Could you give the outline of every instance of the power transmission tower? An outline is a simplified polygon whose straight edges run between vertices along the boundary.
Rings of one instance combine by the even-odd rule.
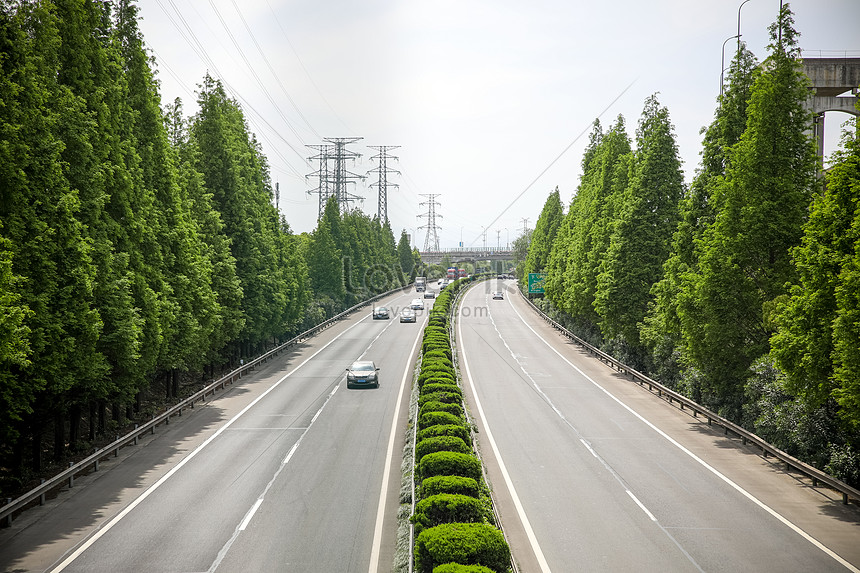
[[[387,160],[392,159],[397,160],[397,157],[388,154],[389,151],[399,148],[401,146],[368,146],[372,149],[376,149],[380,152],[370,159],[379,159],[379,164],[377,168],[368,171],[368,174],[373,172],[378,173],[378,178],[377,182],[369,186],[378,188],[378,215],[381,225],[388,221],[387,210],[387,191],[388,187],[399,187],[398,184],[388,182],[388,172],[400,174],[400,172],[387,167]]]
[[[346,149],[346,146],[362,139],[360,136],[351,138],[324,138],[324,141],[331,143],[334,148],[329,157],[334,161],[334,167],[331,173],[332,192],[335,196],[342,213],[349,211],[351,202],[357,200],[363,201],[363,197],[349,193],[347,189],[347,184],[354,184],[357,179],[364,180],[366,177],[346,171],[346,160],[357,160],[362,155]]]
[[[319,160],[319,169],[305,177],[317,177],[319,182],[318,187],[309,191],[308,194],[319,194],[319,200],[318,220],[322,217],[326,203],[331,195],[329,167],[329,155],[333,152],[334,146],[325,144],[323,145],[307,145],[307,147],[318,151],[317,155],[307,158],[310,160]]]
[[[418,217],[427,217],[427,224],[417,228],[420,229],[427,229],[424,247],[424,251],[440,251],[439,242],[438,231],[442,228],[436,224],[436,217],[442,218],[442,216],[436,214],[436,206],[441,204],[435,200],[441,194],[423,194],[420,196],[429,197],[428,201],[420,203],[420,206],[428,205],[428,213],[418,215]]]

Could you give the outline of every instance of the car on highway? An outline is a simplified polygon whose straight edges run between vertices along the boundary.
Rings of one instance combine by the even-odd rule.
[[[504,296],[502,291],[497,291],[493,293],[492,298],[495,300],[503,300]]]
[[[412,300],[410,305],[411,309],[416,310],[423,310],[424,308],[424,303],[422,299],[420,298],[416,298]]]
[[[379,319],[390,319],[390,312],[388,308],[384,307],[375,307],[372,312],[372,317],[374,320]]]
[[[379,380],[378,375],[379,369],[373,361],[355,361],[350,367],[346,369],[346,380],[347,388],[363,387],[372,386],[378,389],[379,385]]]
[[[424,292],[423,297],[425,299],[434,299],[436,295],[434,291],[433,291],[428,290]]]
[[[416,315],[415,311],[410,308],[405,308],[401,311],[399,319],[401,323],[408,322],[415,323],[417,319],[416,320]]]

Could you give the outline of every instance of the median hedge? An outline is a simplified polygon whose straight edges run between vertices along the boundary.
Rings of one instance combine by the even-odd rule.
[[[510,550],[501,532],[493,526],[483,523],[448,523],[425,529],[416,537],[415,562],[415,571],[419,573],[432,573],[436,566],[453,562],[465,565],[482,565],[497,573],[506,572],[510,565]]]
[[[419,442],[430,437],[445,436],[454,436],[459,437],[468,443],[472,442],[468,428],[460,424],[436,424],[428,427],[418,432],[416,439]]]
[[[462,419],[455,415],[445,412],[426,412],[418,417],[418,430],[420,431],[435,425],[444,425],[453,424],[462,425]]]
[[[460,393],[448,391],[441,391],[429,392],[425,389],[418,401],[419,408],[426,403],[436,401],[440,402],[462,404],[462,396]]]
[[[431,573],[493,573],[493,570],[480,565],[464,565],[456,563],[448,563],[435,567]]]
[[[446,412],[454,415],[463,420],[463,410],[460,403],[449,403],[438,401],[428,401],[419,408],[419,418],[423,413],[432,412]]]
[[[454,393],[462,397],[462,391],[456,383],[447,383],[441,382],[437,383],[427,382],[421,387],[422,393],[432,393],[439,392]]]
[[[480,462],[473,452],[470,432],[465,422],[461,388],[458,383],[448,328],[454,293],[470,280],[457,280],[439,295],[430,311],[422,342],[422,356],[417,384],[419,393],[415,452],[414,459],[416,480],[420,480],[419,497],[411,520],[415,528],[416,538],[414,549],[416,571],[423,573],[471,573],[508,572],[510,563],[510,551],[500,531],[491,524],[492,516]]]
[[[462,438],[454,436],[437,436],[426,438],[418,442],[415,449],[415,459],[416,463],[420,462],[421,458],[428,454],[443,451],[466,453],[471,453],[471,448]]]
[[[442,451],[424,455],[417,466],[419,476],[423,479],[429,477],[443,475],[449,476],[453,475],[457,476],[468,477],[477,480],[482,479],[482,470],[480,462],[474,455],[463,453]]]
[[[421,483],[421,497],[425,498],[436,495],[445,493],[467,495],[476,498],[480,497],[479,484],[475,479],[461,476],[435,476],[424,479]]]
[[[415,513],[411,519],[415,527],[415,534],[419,535],[425,529],[446,523],[479,523],[483,521],[485,509],[480,500],[466,495],[445,493],[428,497],[420,501],[416,506]]]

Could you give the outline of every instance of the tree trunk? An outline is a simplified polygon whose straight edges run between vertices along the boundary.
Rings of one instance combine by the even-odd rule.
[[[63,459],[65,451],[65,421],[63,411],[60,410],[55,413],[54,422],[54,439],[53,456],[54,460],[58,462]]]
[[[70,417],[69,422],[69,447],[73,450],[77,450],[80,441],[81,419],[82,412],[79,404],[75,404],[70,407],[69,414]]]
[[[41,442],[43,429],[37,416],[33,416],[31,423],[31,461],[31,469],[35,472],[40,472],[42,469]]]
[[[172,391],[174,397],[178,397],[180,385],[180,378],[178,369],[172,369],[172,387],[173,385]]]
[[[96,433],[96,405],[95,401],[90,401],[89,406],[89,417],[88,438],[91,443],[95,441]]]
[[[106,431],[106,420],[105,411],[106,409],[104,401],[100,400],[98,403],[98,435],[104,435]]]

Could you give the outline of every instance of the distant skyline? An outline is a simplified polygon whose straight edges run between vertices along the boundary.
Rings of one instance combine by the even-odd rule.
[[[195,92],[206,72],[221,80],[242,108],[270,163],[272,180],[280,185],[280,208],[295,233],[314,230],[319,200],[306,192],[318,184],[307,176],[319,167],[307,160],[325,137],[363,137],[349,148],[363,156],[349,170],[363,175],[376,167],[374,145],[400,146],[388,166],[403,173],[389,178],[400,187],[388,191],[388,213],[396,238],[404,228],[412,236],[423,223],[420,194],[437,193],[441,247],[483,246],[482,229],[487,228],[487,245],[504,247],[521,233],[525,218],[532,229],[549,193],[558,185],[566,209],[579,182],[582,156],[594,118],[609,105],[600,122],[607,127],[621,114],[633,139],[645,99],[655,92],[671,116],[687,182],[692,181],[701,151],[700,129],[711,122],[719,92],[723,42],[737,33],[739,2],[684,0],[621,1],[613,2],[445,0],[429,3],[380,0],[361,2],[306,0],[211,0],[207,3],[184,0],[139,0],[143,38],[156,60],[163,105],[181,97],[187,115],[197,112]],[[860,0],[798,0],[791,3],[801,48],[810,56],[860,56]],[[768,27],[777,18],[779,0],[749,0],[741,10],[741,38],[761,62],[767,55]],[[360,207],[371,216],[377,209],[374,172],[352,190],[366,199]],[[837,147],[845,113],[827,115],[825,153]],[[725,66],[734,56],[737,40],[726,41]],[[425,235],[419,231],[412,243],[423,248]]]

